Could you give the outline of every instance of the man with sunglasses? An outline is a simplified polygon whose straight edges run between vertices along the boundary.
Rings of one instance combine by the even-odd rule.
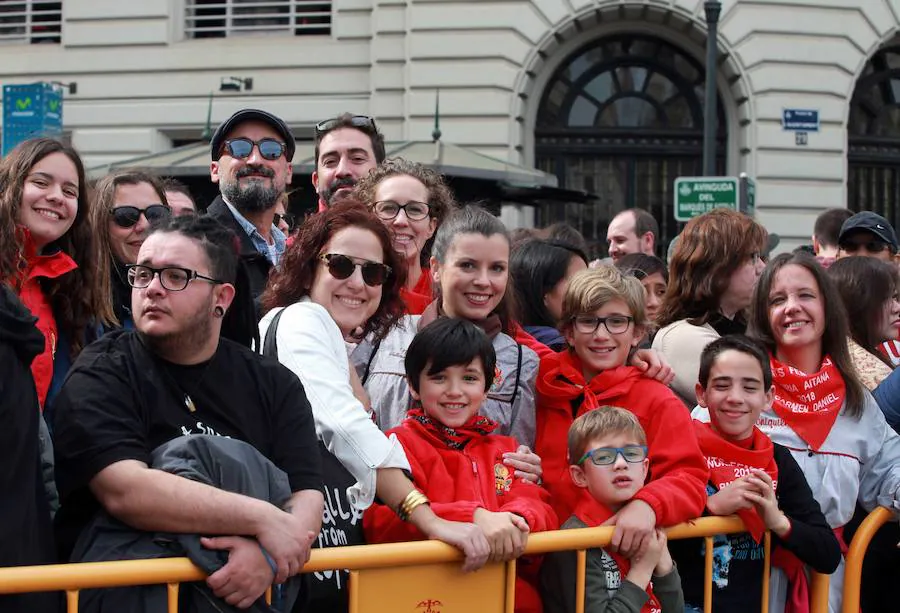
[[[898,240],[894,229],[884,217],[870,211],[865,211],[854,214],[843,223],[838,240],[839,251],[838,258],[856,256],[864,256],[873,257],[891,263],[896,263],[896,256],[898,252]]]
[[[264,290],[269,270],[279,262],[286,245],[286,235],[274,225],[275,207],[282,198],[292,177],[291,161],[295,151],[295,143],[292,133],[283,120],[265,111],[256,109],[244,109],[235,113],[217,128],[211,140],[211,181],[219,185],[220,194],[209,206],[206,213],[234,231],[239,238],[241,258],[248,267],[254,299]]]
[[[358,181],[386,158],[384,138],[371,117],[344,113],[337,117],[319,122],[314,128],[316,169],[312,175],[312,183],[319,197],[318,206],[321,211],[352,192]]]

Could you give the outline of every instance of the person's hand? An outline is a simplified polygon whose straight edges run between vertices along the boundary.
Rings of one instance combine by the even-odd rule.
[[[744,495],[748,492],[757,492],[756,486],[750,483],[747,477],[742,477],[730,483],[708,498],[706,506],[710,513],[717,516],[725,516],[733,514],[740,510],[753,508],[753,503]]]
[[[477,570],[484,566],[488,561],[491,551],[490,545],[482,529],[473,523],[456,522],[436,518],[428,533],[429,538],[440,540],[455,547],[463,552],[466,558],[462,568],[463,572],[469,572]]]
[[[267,518],[254,536],[267,551],[277,566],[277,572],[274,583],[282,583],[292,576],[298,574],[309,558],[311,545],[316,537],[316,533],[309,531],[299,519],[293,515],[273,507],[273,511]]]
[[[524,479],[537,484],[541,484],[542,470],[542,462],[540,457],[524,445],[520,445],[514,453],[509,452],[503,454],[503,460],[504,464],[514,469],[514,477]]]
[[[666,533],[661,530],[657,530],[662,547],[658,562],[656,566],[653,570],[653,575],[659,577],[667,575],[674,569],[674,562],[667,547],[667,538]]]
[[[764,521],[767,528],[779,536],[784,536],[789,532],[791,527],[790,522],[786,516],[779,508],[772,479],[764,470],[756,469],[751,469],[751,475],[746,478],[748,483],[754,490],[744,491],[744,498],[753,504]]]
[[[665,534],[661,530],[653,529],[645,539],[641,550],[627,556],[631,562],[631,567],[627,575],[626,579],[645,590],[659,564],[663,551],[667,551]]]
[[[653,379],[668,386],[675,377],[674,371],[660,352],[653,349],[637,349],[630,358],[629,364],[637,368],[643,372],[643,376],[647,378]]]
[[[632,500],[616,513],[613,517],[606,521],[603,525],[614,525],[615,527],[610,545],[612,550],[630,558],[643,552],[647,540],[651,535],[656,527],[656,515],[650,505],[641,500]]]
[[[248,608],[260,598],[272,583],[275,575],[257,542],[251,539],[235,536],[201,538],[201,544],[208,549],[228,551],[228,560],[226,564],[207,578],[207,584],[214,594],[230,605],[243,609]]]
[[[481,528],[490,545],[491,550],[490,561],[497,562],[510,560],[519,557],[524,551],[529,530],[527,523],[521,516],[506,512],[491,512],[479,507],[474,514],[474,523]]]

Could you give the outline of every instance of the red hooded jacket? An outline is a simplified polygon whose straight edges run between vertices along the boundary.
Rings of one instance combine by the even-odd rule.
[[[475,510],[479,508],[494,512],[508,512],[523,516],[532,532],[557,529],[558,521],[549,503],[549,494],[543,488],[528,481],[514,478],[512,469],[503,464],[503,454],[516,451],[518,443],[514,438],[500,435],[486,435],[474,438],[461,450],[452,449],[418,422],[408,418],[398,427],[388,431],[387,435],[396,434],[404,449],[411,466],[413,483],[430,499],[432,511],[438,516],[449,521],[473,522]],[[422,540],[426,537],[412,524],[401,520],[389,507],[376,503],[365,512],[363,525],[367,543],[377,543]],[[540,598],[536,589],[538,564],[521,559],[517,565],[520,576],[516,587],[516,612],[541,612]]]
[[[658,525],[669,526],[700,516],[705,508],[708,468],[694,433],[690,416],[684,405],[669,388],[658,382],[644,377],[637,368],[625,366],[602,372],[585,385],[579,358],[571,352],[565,351],[542,359],[537,381],[537,429],[535,451],[542,459],[544,483],[551,493],[553,505],[559,517],[570,517],[581,497],[590,497],[586,490],[577,487],[570,478],[568,455],[568,431],[575,418],[590,410],[606,405],[624,408],[636,415],[647,436],[649,450],[650,472],[648,483],[633,497],[649,504],[655,513]]]

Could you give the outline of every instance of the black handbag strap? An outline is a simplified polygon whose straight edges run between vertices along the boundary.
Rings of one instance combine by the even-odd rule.
[[[284,307],[274,316],[266,332],[264,341],[262,354],[276,359],[278,358],[277,341],[277,328],[281,317],[287,308],[288,307]]]

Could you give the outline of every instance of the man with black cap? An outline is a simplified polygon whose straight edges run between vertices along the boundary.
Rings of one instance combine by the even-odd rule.
[[[899,245],[895,230],[885,218],[868,210],[854,214],[843,223],[838,239],[839,252],[838,258],[853,256],[864,256],[873,257],[891,263],[895,263]]]
[[[240,240],[240,255],[247,267],[254,299],[264,291],[269,270],[278,263],[285,249],[286,237],[274,224],[275,209],[292,177],[291,161],[295,151],[295,143],[292,133],[283,120],[265,111],[254,109],[244,109],[235,113],[217,128],[211,140],[211,181],[219,185],[220,194],[207,209],[207,214],[233,230]]]

